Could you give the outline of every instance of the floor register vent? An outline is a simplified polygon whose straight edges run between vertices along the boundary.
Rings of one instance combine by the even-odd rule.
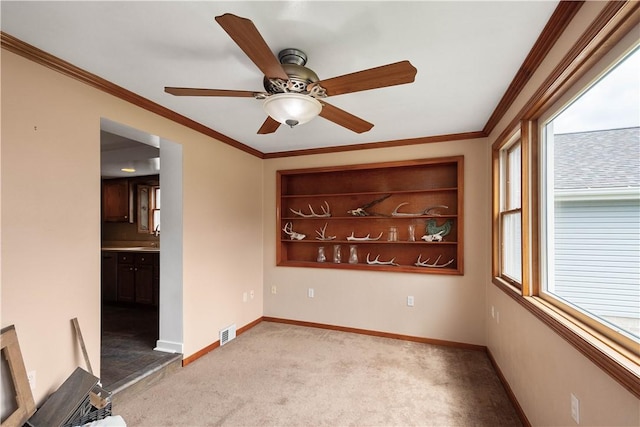
[[[232,340],[236,337],[236,325],[234,324],[220,331],[220,346],[221,346]]]

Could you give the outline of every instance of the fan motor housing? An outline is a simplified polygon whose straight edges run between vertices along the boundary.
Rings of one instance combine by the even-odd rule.
[[[316,73],[312,70],[304,66],[306,63],[307,57],[305,53],[297,49],[290,48],[280,51],[278,58],[286,74],[290,77],[286,83],[280,79],[270,79],[265,76],[263,83],[265,90],[271,94],[288,92],[303,93],[308,93],[307,88],[309,84],[320,80]]]

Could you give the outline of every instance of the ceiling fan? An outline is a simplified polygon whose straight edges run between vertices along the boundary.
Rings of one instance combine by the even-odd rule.
[[[195,88],[165,87],[165,92],[177,96],[205,96],[250,97],[264,101],[264,108],[268,115],[257,134],[267,134],[275,132],[282,123],[292,127],[306,122],[318,115],[359,134],[372,129],[373,124],[325,102],[325,97],[409,83],[414,81],[417,70],[409,61],[403,61],[322,80],[311,70],[305,66],[307,59],[306,54],[300,50],[292,48],[282,50],[276,58],[251,20],[228,13],[214,18],[218,23],[261,71],[264,75],[263,84],[265,92]]]

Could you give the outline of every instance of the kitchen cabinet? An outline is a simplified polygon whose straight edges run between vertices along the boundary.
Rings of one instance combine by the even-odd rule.
[[[159,306],[159,295],[160,273],[160,258],[158,253],[153,259],[153,303],[155,306]]]
[[[133,259],[134,254],[130,252],[118,253],[118,273],[117,278],[118,302],[135,302],[135,273]]]
[[[153,304],[153,290],[154,272],[153,259],[154,255],[150,254],[135,254],[134,258],[135,264],[135,302],[142,304]]]
[[[352,269],[414,273],[445,274],[463,275],[463,156],[444,158],[277,171],[277,233],[276,262],[278,266]]]
[[[110,252],[102,252],[101,273],[101,294],[103,302],[116,302],[118,297],[117,292],[117,257],[116,253]]]
[[[132,196],[130,190],[129,181],[126,179],[110,179],[102,181],[103,203],[103,221],[108,222],[129,222],[133,220],[130,210]]]
[[[119,302],[128,302],[142,304],[154,304],[155,300],[154,295],[156,269],[158,254],[154,253],[118,252],[118,276],[117,281]]]

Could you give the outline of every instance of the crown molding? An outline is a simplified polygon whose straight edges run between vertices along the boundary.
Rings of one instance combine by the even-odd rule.
[[[546,56],[585,1],[560,1],[554,12],[542,31],[540,35],[510,84],[505,93],[485,125],[483,131],[486,135],[490,134],[521,92]]]
[[[265,159],[288,157],[319,154],[324,154],[351,151],[384,148],[442,142],[447,142],[472,139],[483,138],[487,136],[481,131],[470,132],[421,137],[408,139],[386,141],[339,146],[280,152],[268,153],[264,154]]]
[[[185,126],[259,158],[263,158],[263,153],[201,124],[160,105],[87,71],[18,39],[0,30],[0,46],[4,49],[86,84],[151,112]]]

